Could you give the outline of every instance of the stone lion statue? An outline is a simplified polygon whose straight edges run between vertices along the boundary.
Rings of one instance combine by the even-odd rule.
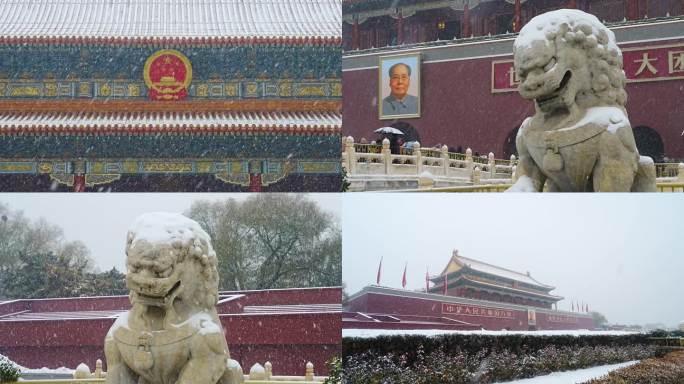
[[[169,213],[150,213],[139,216],[129,230],[126,244],[127,266],[126,284],[130,291],[131,310],[119,317],[112,326],[105,339],[105,351],[108,368],[107,384],[236,384],[245,381],[239,363],[230,359],[226,340],[215,307],[218,297],[218,284],[217,259],[208,235],[196,222],[182,215]]]
[[[578,10],[561,9],[537,16],[523,27],[514,44],[514,61],[516,73],[520,80],[519,93],[525,99],[534,100],[536,113],[525,120],[519,130],[516,141],[519,157],[516,173],[517,180],[508,191],[543,191],[545,183],[548,191],[655,191],[655,166],[649,157],[640,157],[625,109],[627,97],[625,90],[626,79],[622,67],[622,53],[616,44],[614,34],[593,16]]]

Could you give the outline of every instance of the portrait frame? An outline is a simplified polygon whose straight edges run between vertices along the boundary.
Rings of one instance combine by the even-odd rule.
[[[379,120],[391,120],[401,118],[421,118],[421,61],[422,57],[421,53],[411,53],[407,54],[380,56],[378,64],[378,116]],[[410,68],[409,85],[407,92],[407,96],[415,100],[411,105],[415,104],[415,113],[401,113],[394,113],[385,109],[385,99],[391,96],[391,92],[389,69],[396,64],[403,64]]]
[[[528,317],[528,326],[536,326],[537,322],[536,321],[536,311],[532,309],[528,309],[527,313]]]

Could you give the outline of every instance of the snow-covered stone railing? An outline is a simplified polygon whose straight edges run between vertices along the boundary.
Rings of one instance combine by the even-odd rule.
[[[406,183],[403,187],[409,187],[408,183],[412,182],[413,186],[444,186],[511,183],[516,161],[515,155],[508,160],[502,159],[496,159],[493,153],[483,157],[473,156],[472,150],[468,148],[465,154],[449,152],[446,145],[438,149],[430,148],[421,148],[419,143],[415,142],[410,148],[401,148],[399,153],[392,153],[390,147],[390,141],[385,138],[380,145],[355,143],[353,137],[349,136],[344,139],[342,158],[342,165],[346,171],[352,184],[351,190],[363,190],[367,188],[354,186],[367,180],[375,180],[386,179],[384,184],[390,184],[402,181]],[[379,189],[392,189],[379,186]]]
[[[321,383],[325,381],[326,376],[316,376],[314,372],[314,367],[311,362],[307,362],[304,368],[305,376],[294,376],[272,375],[272,365],[269,361],[263,365],[256,363],[250,369],[249,374],[244,375],[244,384],[268,384],[272,383],[287,384],[310,383]],[[82,362],[73,373],[73,379],[28,380],[21,380],[20,384],[71,384],[75,383],[84,384],[96,384],[105,383],[107,373],[102,370],[102,362],[99,358],[96,362],[96,367],[94,372],[90,372],[90,368]]]
[[[395,154],[391,152],[389,139],[384,139],[381,144],[373,144],[355,143],[352,136],[344,138],[342,158],[342,165],[347,173],[351,191],[382,190],[402,190],[479,191],[501,192],[517,180],[516,170],[517,158],[512,154],[510,159],[496,159],[494,154],[490,153],[485,157],[474,156],[470,147],[463,153],[448,152],[446,145],[438,149],[430,148],[421,148],[418,142],[410,148],[401,148],[399,153]],[[684,163],[656,163],[658,192],[681,192],[684,188]]]

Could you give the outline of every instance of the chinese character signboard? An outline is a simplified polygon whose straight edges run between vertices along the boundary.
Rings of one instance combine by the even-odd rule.
[[[684,79],[684,43],[679,44],[642,47],[623,48],[623,67],[628,83]],[[519,80],[515,72],[512,59],[492,61],[492,73],[491,92],[496,93],[517,91]]]
[[[514,69],[513,59],[507,60],[496,60],[492,62],[492,93],[517,91],[517,88],[520,81]]]
[[[459,315],[489,317],[504,319],[513,319],[513,310],[505,309],[490,308],[470,305],[447,303],[442,303],[442,314]]]
[[[623,49],[623,54],[624,70],[629,82],[634,82],[677,79],[684,79],[684,44],[678,45],[670,45],[639,48],[631,48]]]
[[[574,324],[578,323],[578,318],[573,316],[566,315],[560,314],[556,314],[552,315],[548,315],[547,317],[547,321],[553,323],[559,323]]]

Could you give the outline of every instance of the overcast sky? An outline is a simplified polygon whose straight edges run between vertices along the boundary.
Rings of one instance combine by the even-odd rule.
[[[34,220],[43,217],[48,221],[63,228],[66,240],[80,240],[87,245],[98,268],[104,271],[115,267],[121,271],[125,271],[125,255],[124,250],[127,230],[137,216],[147,212],[161,211],[182,213],[189,209],[195,200],[244,199],[251,195],[246,193],[220,194],[205,193],[199,194],[139,193],[135,194],[129,193],[94,194],[90,193],[65,194],[40,193],[42,194],[0,194],[0,202],[7,204],[13,210],[22,210],[26,216]],[[337,194],[308,194],[309,198],[317,202],[326,211],[333,213],[338,219],[341,214],[341,196]]]
[[[351,295],[369,284],[375,284],[378,262],[384,256],[381,285],[400,288],[404,266],[408,262],[407,289],[424,289],[426,267],[432,275],[440,273],[449,260],[453,249],[458,249],[461,255],[524,273],[528,270],[537,281],[557,287],[552,293],[565,297],[559,304],[559,309],[570,309],[571,300],[588,302],[590,309],[604,313],[610,322],[634,324],[659,323],[674,326],[684,319],[684,236],[684,199],[678,194],[424,194],[385,194],[345,194],[343,201],[343,278]]]

